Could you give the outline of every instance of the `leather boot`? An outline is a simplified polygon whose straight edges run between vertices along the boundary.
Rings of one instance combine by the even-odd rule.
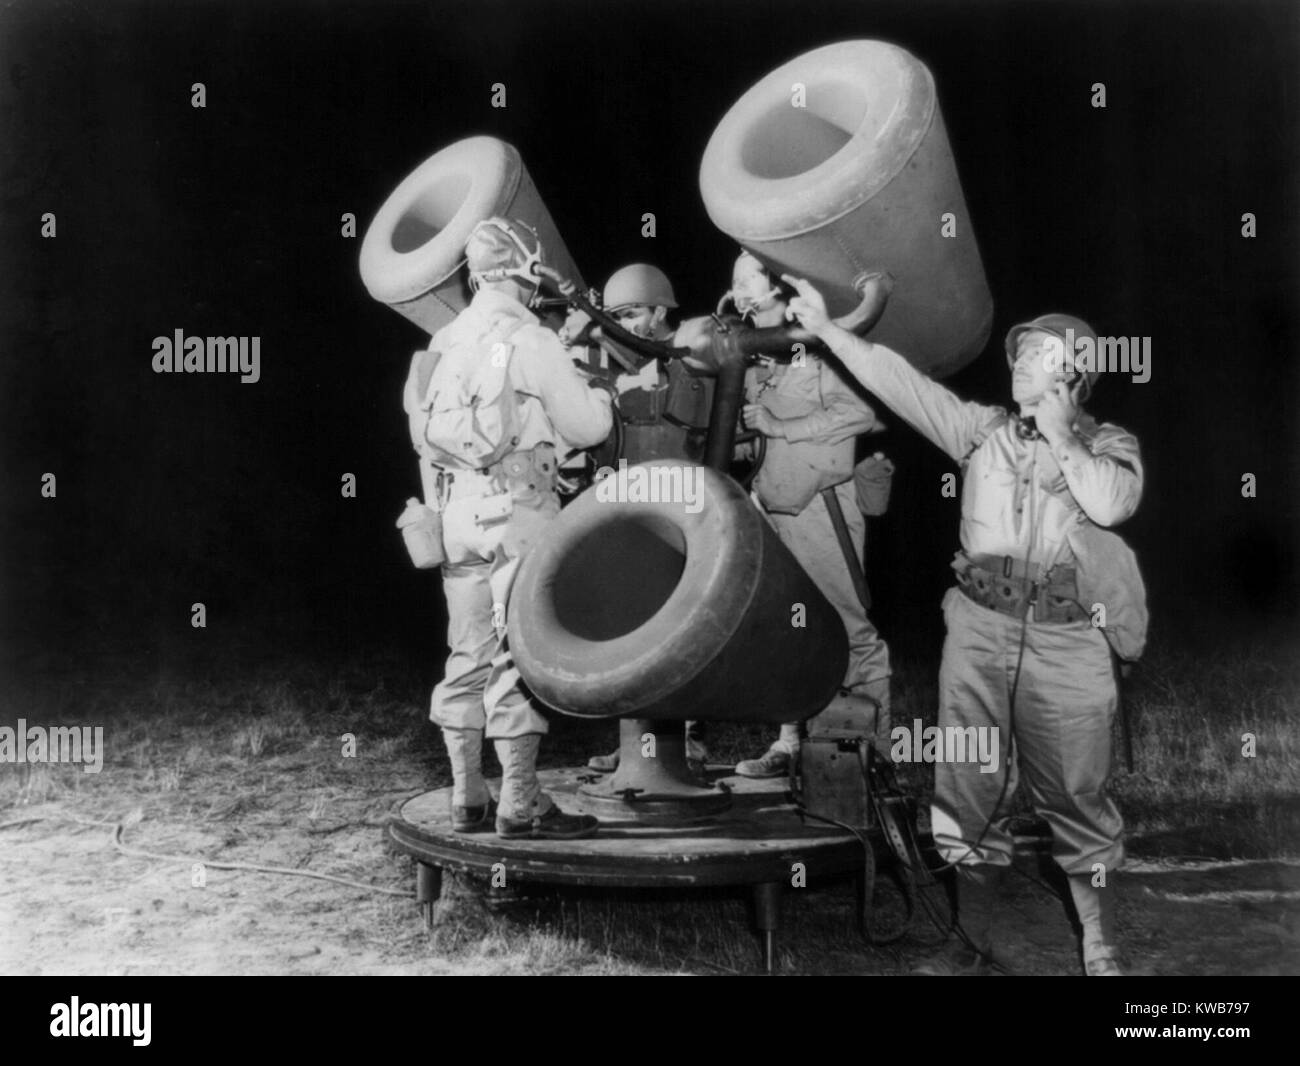
[[[995,911],[999,904],[1007,867],[986,865],[957,867],[957,921],[969,944],[954,930],[943,949],[924,961],[912,971],[912,975],[951,976],[988,974],[994,963],[992,930]]]
[[[452,807],[452,827],[454,832],[474,832],[489,828],[494,810],[490,794],[482,774],[482,756],[483,730],[444,728],[442,732],[453,774]]]
[[[1115,932],[1115,890],[1112,884],[1104,888],[1093,887],[1091,874],[1069,875],[1070,890],[1082,928],[1082,951],[1085,974],[1089,976],[1124,976],[1119,961],[1118,941]]]
[[[536,772],[536,762],[541,738],[541,734],[527,734],[519,737],[494,740],[495,749],[503,771],[501,794],[496,821],[496,834],[503,839],[579,839],[594,835],[598,827],[598,819],[587,815],[566,815],[541,789]]]

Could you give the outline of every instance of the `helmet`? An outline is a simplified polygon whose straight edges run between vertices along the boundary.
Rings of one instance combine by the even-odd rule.
[[[632,305],[673,308],[678,307],[669,278],[660,270],[650,264],[634,263],[621,268],[611,275],[606,284],[603,295],[604,307],[609,311]]]
[[[1077,351],[1079,343],[1085,339],[1089,341],[1094,353],[1093,368],[1082,371],[1084,380],[1081,398],[1086,400],[1100,375],[1095,358],[1097,336],[1091,325],[1079,318],[1065,313],[1049,313],[1012,327],[1006,335],[1005,344],[1008,365],[1014,369],[1018,341],[1023,334],[1032,331],[1040,331],[1056,337],[1067,344],[1071,337]]]
[[[500,281],[513,277],[535,288],[541,284],[535,268],[543,262],[543,249],[540,239],[531,226],[519,220],[493,216],[480,221],[470,233],[465,250],[471,288],[476,292],[482,283]]]

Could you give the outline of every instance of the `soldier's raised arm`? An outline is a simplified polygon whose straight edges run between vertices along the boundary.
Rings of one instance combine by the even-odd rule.
[[[1003,416],[999,408],[961,400],[949,390],[918,371],[899,354],[881,345],[859,337],[837,325],[829,318],[822,295],[808,281],[787,275],[783,278],[800,294],[790,301],[790,313],[827,345],[849,374],[877,396],[901,418],[956,461],[960,462],[990,423]]]

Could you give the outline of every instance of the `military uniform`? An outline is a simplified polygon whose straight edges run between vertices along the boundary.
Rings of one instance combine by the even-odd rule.
[[[1106,528],[1132,515],[1142,494],[1143,469],[1134,435],[1080,414],[1073,429],[1090,454],[1060,463],[1046,441],[1026,433],[1018,420],[999,408],[962,401],[889,350],[842,333],[831,344],[848,369],[898,415],[965,468],[956,586],[942,603],[947,627],[939,681],[939,727],[989,726],[1014,739],[1016,758],[985,774],[976,762],[937,764],[931,818],[936,844],[947,863],[1004,868],[1012,862],[1013,844],[995,808],[999,795],[1012,796],[1017,776],[1023,776],[1034,808],[1053,828],[1053,856],[1073,881],[1091,875],[1097,862],[1112,870],[1123,861],[1122,818],[1104,789],[1110,762],[1110,726],[1117,707],[1117,689],[1108,638],[1125,657],[1136,657],[1145,638],[1144,591],[1130,552]],[[1121,624],[1098,628],[1092,624],[1097,601]],[[1082,916],[1087,893],[1076,893]]]
[[[615,380],[624,435],[623,454],[629,465],[655,459],[686,458],[698,461],[702,451],[703,432],[707,429],[712,399],[713,379],[693,375],[680,360],[662,361],[648,358],[637,372],[620,374]]]
[[[555,485],[557,452],[596,445],[608,437],[612,423],[609,394],[590,388],[555,335],[516,299],[485,287],[453,322],[433,336],[429,351],[442,351],[454,344],[484,343],[494,336],[507,336],[512,350],[507,372],[518,403],[520,433],[514,450],[487,470],[461,469],[435,457],[426,440],[433,377],[422,377],[418,354],[403,394],[413,442],[419,452],[427,505],[442,513],[444,551],[443,584],[449,615],[448,643],[450,650],[444,675],[433,691],[430,718],[443,727],[449,743],[479,742],[471,731],[486,730],[487,739],[517,738],[547,732],[548,725],[521,688],[517,670],[504,644],[505,608],[520,558],[560,508]],[[463,806],[487,802],[480,778],[457,782],[457,789],[478,793],[454,795],[453,803]],[[525,812],[536,799],[536,795],[514,797],[514,806]],[[477,767],[477,750],[468,763]]]
[[[873,626],[858,595],[821,490],[833,487],[857,552],[864,549],[865,522],[852,481],[856,437],[884,428],[872,408],[853,386],[821,358],[807,354],[805,365],[785,364],[751,368],[745,377],[748,402],[760,404],[782,423],[783,436],[767,438],[765,460],[753,484],[753,493],[779,536],[840,614],[848,634],[850,653],[844,685],[879,702],[887,719],[890,666],[888,647]],[[797,732],[783,726],[783,739],[797,744]]]

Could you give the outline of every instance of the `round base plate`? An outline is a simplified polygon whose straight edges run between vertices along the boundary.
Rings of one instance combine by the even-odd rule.
[[[655,825],[597,808],[580,789],[590,782],[591,771],[575,768],[539,772],[542,786],[567,813],[594,814],[602,823],[597,836],[575,841],[503,840],[494,833],[456,834],[450,828],[450,787],[431,791],[405,802],[387,826],[387,835],[397,847],[422,862],[468,873],[491,875],[496,863],[504,864],[507,877],[545,883],[640,887],[681,887],[790,882],[800,862],[807,879],[859,870],[865,862],[861,840],[839,829],[801,819],[788,796],[786,778],[755,780],[732,776],[720,766],[709,773],[711,783],[723,778],[730,789],[731,807],[701,825]]]

